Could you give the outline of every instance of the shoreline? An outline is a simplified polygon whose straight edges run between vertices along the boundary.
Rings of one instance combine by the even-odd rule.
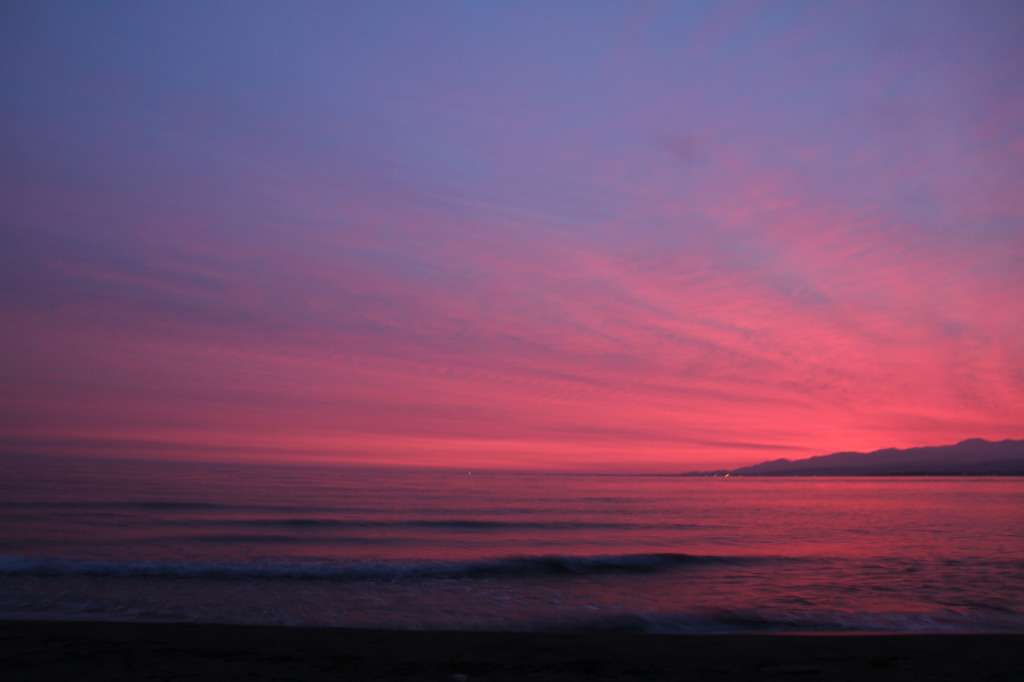
[[[1024,666],[1024,633],[958,634],[823,634],[648,634],[369,630],[315,627],[89,621],[4,620],[0,622],[0,671],[5,680],[232,680],[454,680],[463,682],[574,680],[860,680],[1016,680]]]

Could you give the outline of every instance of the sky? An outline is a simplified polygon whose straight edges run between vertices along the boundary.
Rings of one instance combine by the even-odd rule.
[[[1024,437],[1024,2],[994,0],[707,2],[597,0],[264,2],[6,0],[0,14],[0,452],[251,462],[297,462],[676,473],[834,452]]]

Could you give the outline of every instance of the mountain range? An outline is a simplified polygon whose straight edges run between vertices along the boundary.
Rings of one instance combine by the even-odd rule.
[[[683,473],[682,476],[914,476],[932,475],[947,476],[953,475],[984,476],[1024,476],[1024,440],[1006,440],[995,442],[975,438],[952,445],[919,447],[904,449],[889,448],[866,453],[856,452],[841,452],[796,460],[778,459],[736,469]]]

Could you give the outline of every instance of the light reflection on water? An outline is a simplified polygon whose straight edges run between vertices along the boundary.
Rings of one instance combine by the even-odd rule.
[[[421,473],[85,462],[57,468],[21,463],[0,487],[0,613],[12,617],[87,617],[403,627],[482,627],[508,629],[605,623],[634,629],[724,631],[780,627],[812,629],[899,629],[1024,629],[1024,480],[1007,478],[717,479],[671,477]],[[501,563],[506,557],[608,557],[606,563],[513,563]],[[648,554],[691,555],[709,560],[649,564],[629,557]],[[189,576],[181,564],[223,567],[220,579]],[[56,560],[45,570],[17,568],[19,556]],[[74,562],[88,559],[113,567],[82,575]],[[359,579],[336,568],[380,566]],[[294,573],[295,562],[324,568],[325,573]],[[269,567],[262,573],[231,572],[249,565]],[[482,561],[499,561],[496,568],[473,572]]]

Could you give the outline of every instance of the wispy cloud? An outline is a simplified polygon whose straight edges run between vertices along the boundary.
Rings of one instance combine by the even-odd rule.
[[[625,6],[408,7],[390,14],[375,3],[243,11],[223,30],[235,7],[220,13],[193,7],[94,8],[55,14],[19,5],[4,29],[2,197],[2,435],[8,449],[195,457],[334,458],[338,461],[666,469],[750,462],[771,451],[802,453],[926,444],[972,437],[1020,437],[1024,400],[1024,203],[1020,101],[1022,13],[1015,4],[877,7]]]

